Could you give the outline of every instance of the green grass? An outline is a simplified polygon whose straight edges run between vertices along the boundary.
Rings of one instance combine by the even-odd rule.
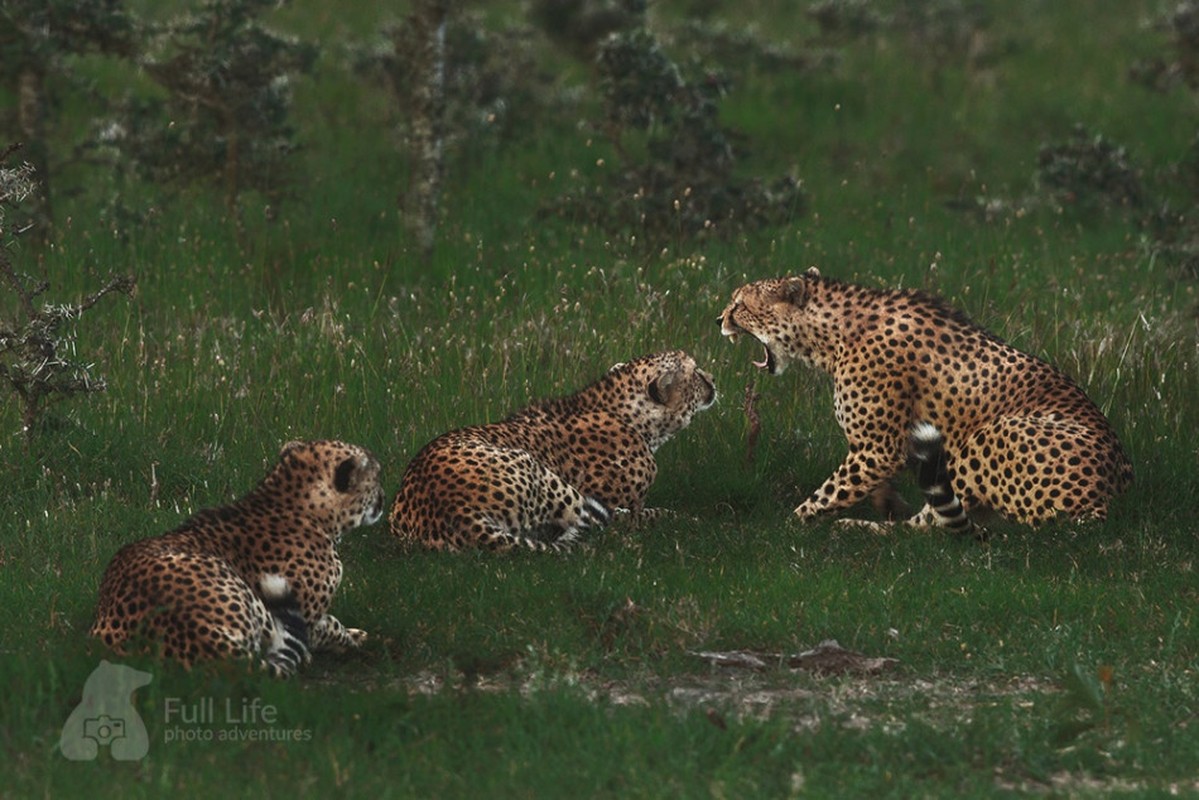
[[[993,4],[992,39],[1005,54],[981,73],[950,63],[938,72],[898,33],[848,45],[834,74],[748,75],[721,110],[749,138],[746,170],[771,176],[794,166],[810,194],[810,212],[785,227],[719,240],[673,242],[652,254],[627,239],[535,215],[572,169],[591,170],[606,149],[562,119],[518,144],[462,155],[451,164],[441,241],[430,265],[418,263],[392,205],[407,168],[394,154],[385,99],[352,85],[330,57],[297,97],[309,191],[271,228],[249,214],[249,252],[240,253],[212,197],[162,205],[152,223],[117,239],[93,218],[105,176],[60,201],[62,232],[42,258],[54,300],[79,296],[111,269],[138,273],[137,299],[108,298],[81,320],[78,350],[109,379],[108,393],[54,407],[26,448],[14,402],[0,404],[0,682],[0,760],[8,766],[2,795],[323,794],[401,796],[968,796],[1040,791],[1071,795],[1194,791],[1199,770],[1199,605],[1195,429],[1199,429],[1194,282],[1145,248],[1142,229],[1123,215],[1039,206],[989,222],[949,209],[946,201],[982,195],[1019,201],[1032,194],[1037,147],[1082,122],[1124,144],[1152,176],[1183,154],[1196,127],[1192,97],[1148,94],[1123,78],[1123,65],[1161,45],[1140,23],[1157,4],[1028,4]],[[617,526],[569,557],[450,555],[402,551],[379,526],[349,534],[341,547],[347,573],[333,613],[373,635],[361,654],[318,657],[299,679],[281,684],[225,666],[192,671],[126,658],[155,676],[135,697],[152,742],[141,762],[68,763],[57,750],[58,733],[104,651],[85,637],[104,564],[123,543],[169,529],[191,512],[244,494],[290,438],[341,437],[372,448],[394,489],[408,459],[432,436],[583,385],[620,359],[681,345],[714,373],[722,401],[661,450],[651,501],[686,515],[633,530]],[[799,368],[774,381],[753,371],[751,347],[724,342],[713,320],[738,284],[816,264],[826,273],[875,285],[934,289],[1012,343],[1061,365],[1107,410],[1133,456],[1138,481],[1103,525],[997,526],[988,545],[907,531],[888,536],[788,522],[789,512],[844,456],[825,379]],[[826,677],[778,668],[758,674],[709,666],[694,650],[803,651],[828,638],[866,654],[899,660],[883,675]],[[166,700],[269,703],[278,719],[253,731],[301,730],[300,742],[215,742],[227,725],[191,725],[189,732],[215,741],[167,742]],[[386,10],[369,6],[333,19],[324,4],[293,2],[279,19],[291,29],[332,42],[369,31]],[[754,4],[761,27],[799,44],[815,32],[801,12]],[[761,435],[753,462],[746,460],[745,387],[760,393]]]

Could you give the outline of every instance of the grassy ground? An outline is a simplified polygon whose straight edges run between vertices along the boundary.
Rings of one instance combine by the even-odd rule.
[[[382,99],[347,83],[331,59],[298,96],[311,191],[274,229],[252,223],[249,253],[239,253],[213,202],[197,196],[120,241],[94,221],[95,195],[63,200],[64,230],[42,261],[55,295],[74,297],[111,269],[138,273],[138,298],[105,302],[82,321],[78,346],[109,378],[108,394],[57,407],[26,448],[14,405],[0,407],[0,609],[0,751],[10,768],[0,796],[320,793],[393,796],[591,796],[982,795],[1035,791],[1070,795],[1199,791],[1199,627],[1194,520],[1199,511],[1194,432],[1199,423],[1194,281],[1146,247],[1144,231],[1124,214],[1032,202],[1037,147],[1082,122],[1124,144],[1149,174],[1182,156],[1195,130],[1193,97],[1151,94],[1127,82],[1124,66],[1160,46],[1161,36],[1141,26],[1156,3],[991,4],[993,61],[936,65],[918,44],[895,32],[847,45],[833,74],[748,74],[721,109],[754,151],[745,169],[772,175],[793,165],[809,190],[810,212],[785,227],[719,241],[677,240],[660,252],[534,214],[570,171],[612,156],[566,123],[513,147],[484,150],[454,161],[440,247],[431,265],[418,265],[391,208],[405,168],[395,162]],[[349,535],[342,549],[347,575],[333,612],[374,635],[362,654],[320,657],[300,679],[280,684],[225,666],[191,672],[126,658],[155,677],[135,698],[152,743],[142,761],[68,763],[57,750],[59,732],[104,652],[85,638],[103,565],[124,542],[171,528],[189,512],[245,493],[288,439],[339,436],[375,450],[393,487],[416,449],[441,430],[502,415],[534,397],[571,391],[631,355],[681,345],[714,372],[723,399],[659,453],[660,476],[649,500],[687,516],[598,535],[589,550],[560,558],[404,553],[379,526]],[[789,511],[844,455],[825,380],[801,369],[771,381],[752,370],[750,349],[721,341],[714,319],[736,285],[812,265],[846,279],[935,289],[1014,344],[1052,360],[1080,380],[1122,433],[1137,467],[1137,484],[1103,525],[998,526],[988,546],[904,531],[889,537],[788,522]],[[757,671],[711,666],[696,650],[798,653],[826,639],[898,664],[879,675],[822,676],[780,667]],[[335,39],[369,31],[383,12],[364,5],[353,18],[329,19],[326,4],[293,3],[280,23]],[[275,721],[172,725],[164,710],[176,701],[271,705]],[[750,5],[763,27],[798,45],[815,32],[806,16]],[[748,386],[761,394],[762,436],[750,461],[741,398]],[[948,207],[980,196],[1023,208],[989,220]]]

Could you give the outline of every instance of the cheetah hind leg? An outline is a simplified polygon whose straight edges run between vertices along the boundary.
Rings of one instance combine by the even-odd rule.
[[[368,638],[367,632],[360,629],[347,627],[332,615],[327,614],[311,627],[311,650],[325,650],[338,653],[361,647]]]
[[[690,517],[672,509],[661,507],[645,507],[636,509],[620,507],[614,509],[614,513],[619,520],[626,521],[634,530],[645,524],[668,519],[686,519],[697,522],[697,518]]]
[[[505,551],[518,548],[541,552],[567,552],[580,542],[582,534],[589,529],[605,527],[611,520],[612,512],[599,500],[576,493],[575,502],[568,505],[566,515],[561,519],[548,521],[526,532],[513,530],[491,518],[481,521],[482,532],[477,535],[478,545],[494,551]],[[534,532],[541,533],[548,531],[554,537],[549,539],[529,534]]]

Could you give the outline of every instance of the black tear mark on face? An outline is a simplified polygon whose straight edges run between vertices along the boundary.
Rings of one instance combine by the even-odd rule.
[[[350,479],[355,467],[355,462],[353,458],[346,458],[336,467],[334,478],[334,486],[337,491],[344,493],[348,491],[350,486]]]

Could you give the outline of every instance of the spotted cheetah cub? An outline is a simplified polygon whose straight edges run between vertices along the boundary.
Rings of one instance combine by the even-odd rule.
[[[467,427],[441,435],[425,446],[408,466],[390,513],[390,531],[399,538],[435,549],[457,550],[474,547],[500,551],[518,547],[541,551],[563,551],[576,542],[582,530],[606,524],[615,510],[643,513],[644,498],[657,473],[654,451],[715,402],[716,392],[711,376],[682,350],[651,354],[613,367],[595,383],[568,397],[538,402],[497,423]]]
[[[335,441],[292,442],[283,447],[278,463],[254,490],[230,506],[200,511],[172,532],[125,545],[112,559],[101,582],[98,609],[90,633],[121,654],[141,643],[189,667],[200,660],[245,659],[258,662],[276,676],[291,675],[313,650],[355,648],[367,638],[364,631],[345,627],[327,612],[343,574],[336,546],[343,533],[357,526],[373,524],[382,517],[385,498],[379,479],[380,463],[363,448]]]

